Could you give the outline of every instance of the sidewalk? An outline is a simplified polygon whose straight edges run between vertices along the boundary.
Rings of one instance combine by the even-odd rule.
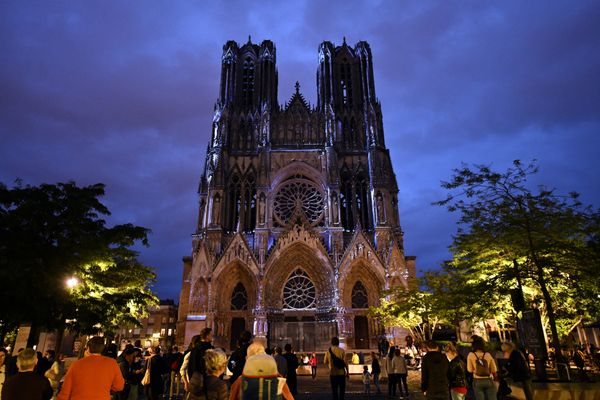
[[[309,376],[298,376],[298,394],[296,400],[331,400],[331,389],[329,379],[329,370],[325,367],[321,366],[317,371],[317,376],[314,380]],[[376,388],[372,383],[371,388],[371,395],[369,398],[364,392],[364,388],[361,375],[351,375],[346,385],[346,399],[391,400],[387,393],[387,382],[380,384],[382,395],[376,395]],[[408,381],[410,400],[424,400],[425,398],[420,390],[420,371],[414,371],[410,370],[408,376]],[[396,399],[400,398],[397,395]]]

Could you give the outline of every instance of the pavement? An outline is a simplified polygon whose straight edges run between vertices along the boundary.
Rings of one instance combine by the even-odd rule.
[[[331,388],[329,380],[329,370],[325,367],[320,367],[317,371],[317,376],[314,380],[309,376],[298,376],[298,395],[294,398],[297,400],[331,400]],[[383,394],[377,395],[375,386],[371,383],[371,395],[367,396],[364,392],[364,388],[361,375],[351,375],[346,384],[346,394],[345,399],[386,400],[392,399],[387,394],[387,381],[384,383],[379,383]],[[421,372],[411,370],[408,374],[409,400],[424,400],[425,398],[420,390],[420,378]],[[398,395],[395,399],[401,399]]]

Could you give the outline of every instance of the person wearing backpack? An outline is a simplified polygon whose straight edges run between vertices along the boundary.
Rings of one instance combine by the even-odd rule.
[[[330,380],[332,391],[332,396],[333,400],[344,400],[345,394],[345,379],[350,377],[348,367],[345,361],[345,351],[339,347],[339,341],[338,337],[333,337],[331,341],[331,346],[325,354],[324,360],[324,364],[329,365],[330,371]]]
[[[491,354],[485,350],[485,343],[482,339],[472,341],[472,349],[467,358],[467,371],[473,374],[473,389],[476,400],[496,400],[497,396],[497,392],[494,381],[497,375],[497,366]]]
[[[229,400],[245,400],[249,399],[256,400],[295,400],[286,381],[278,372],[277,365],[273,357],[265,353],[265,349],[263,345],[259,343],[252,343],[247,349],[247,356],[241,376],[231,384]]]

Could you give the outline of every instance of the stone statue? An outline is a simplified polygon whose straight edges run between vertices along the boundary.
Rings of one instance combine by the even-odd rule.
[[[221,212],[220,198],[219,193],[215,194],[213,198],[212,211],[212,224],[216,225],[220,224],[220,210]]]
[[[258,220],[261,225],[265,223],[265,215],[266,201],[264,193],[261,193],[259,199],[259,216]]]
[[[334,224],[338,224],[339,222],[338,210],[339,210],[337,194],[334,192],[332,195],[332,223]]]
[[[377,201],[376,199],[377,205],[377,210],[378,222],[381,224],[385,222],[383,199],[382,195],[379,193],[377,196]]]

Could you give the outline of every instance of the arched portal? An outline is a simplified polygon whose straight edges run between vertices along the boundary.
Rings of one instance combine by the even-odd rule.
[[[266,273],[269,277],[264,288],[265,307],[268,313],[269,335],[268,340],[270,346],[279,345],[290,343],[298,351],[313,351],[319,349],[326,348],[332,336],[337,334],[336,323],[330,315],[334,302],[334,277],[332,268],[326,261],[317,256],[318,251],[302,243],[296,243],[285,249],[277,259],[267,269]]]

